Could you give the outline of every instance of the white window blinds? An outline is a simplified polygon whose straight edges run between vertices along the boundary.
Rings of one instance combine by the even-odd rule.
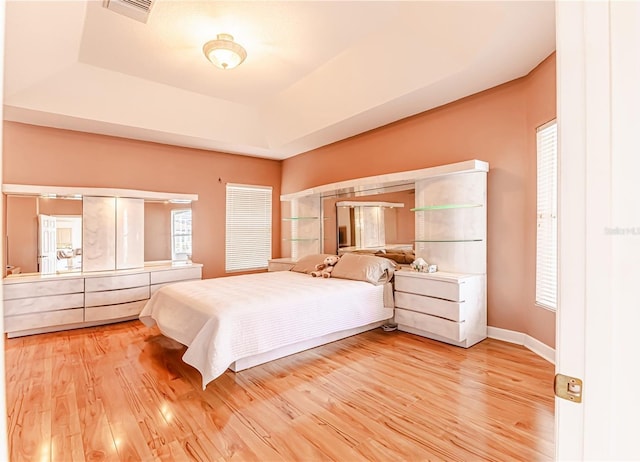
[[[555,310],[557,306],[557,126],[557,122],[553,121],[542,126],[537,129],[537,237],[536,260],[536,303],[547,308]]]
[[[271,257],[272,223],[272,187],[267,187],[232,184],[226,185],[226,272],[266,268]]]

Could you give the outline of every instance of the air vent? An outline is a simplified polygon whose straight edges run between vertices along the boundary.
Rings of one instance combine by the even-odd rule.
[[[150,13],[154,0],[104,0],[102,5],[106,8],[117,13],[141,22],[146,23]]]

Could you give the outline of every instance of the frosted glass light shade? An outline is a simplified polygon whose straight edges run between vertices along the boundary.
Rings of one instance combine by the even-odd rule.
[[[203,47],[203,51],[208,60],[212,62],[217,67],[221,69],[231,69],[236,67],[243,62],[247,55],[246,50],[240,45],[233,41],[233,36],[226,34],[218,34],[217,39],[207,42]]]

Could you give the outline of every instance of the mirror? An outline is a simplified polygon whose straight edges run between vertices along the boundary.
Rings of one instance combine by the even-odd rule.
[[[145,237],[144,258],[146,262],[171,260],[176,261],[190,261],[192,254],[192,211],[190,202],[168,201],[153,201],[147,200],[144,205]]]
[[[375,201],[368,202],[356,201],[341,201],[336,204],[338,225],[338,248],[347,250],[370,249],[384,247],[386,243],[385,230],[387,222],[395,224],[395,207],[404,207],[404,203],[391,203]]]
[[[82,247],[82,201],[75,197],[65,198],[50,198],[34,196],[16,196],[8,195],[6,199],[6,236],[5,241],[6,273],[11,274],[41,272],[49,274],[58,272],[81,271]]]
[[[324,247],[326,252],[345,253],[343,252],[364,249],[413,249],[415,222],[414,212],[410,210],[414,205],[414,190],[412,188],[401,191],[379,194],[351,199],[339,198],[325,198],[323,203],[324,223]],[[398,204],[392,208],[390,204]]]
[[[58,197],[45,197],[33,195],[5,194],[5,275],[25,273],[58,273],[82,270],[82,201],[80,196]],[[145,262],[174,260],[183,261],[191,260],[192,251],[191,220],[191,202],[145,200],[145,241],[144,256]]]

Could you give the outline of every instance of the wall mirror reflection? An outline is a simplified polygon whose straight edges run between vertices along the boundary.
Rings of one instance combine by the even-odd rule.
[[[80,196],[58,197],[46,197],[34,195],[5,194],[5,276],[29,273],[38,273],[47,274],[82,271],[83,244],[82,239],[83,229],[82,220],[83,202]],[[191,201],[145,200],[144,207],[144,262],[167,261],[190,261],[192,254],[192,214]]]
[[[190,261],[192,257],[192,216],[191,203],[182,201],[154,201],[146,200],[144,206],[145,220],[145,239],[144,258],[146,262],[157,261]]]
[[[415,222],[414,213],[410,210],[414,205],[415,197],[413,188],[405,190],[359,197],[325,198],[323,202],[324,224],[325,228],[324,239],[324,251],[340,253],[363,250],[402,249],[413,249]]]
[[[404,207],[404,203],[396,203],[377,201],[341,201],[336,203],[338,226],[338,249],[368,249],[384,247],[386,243],[386,228],[395,225],[396,219],[395,209]]]
[[[6,273],[11,274],[40,272],[46,274],[59,272],[80,271],[82,266],[82,200],[78,197],[55,198],[32,196],[18,196],[8,195],[6,199],[5,242]]]

